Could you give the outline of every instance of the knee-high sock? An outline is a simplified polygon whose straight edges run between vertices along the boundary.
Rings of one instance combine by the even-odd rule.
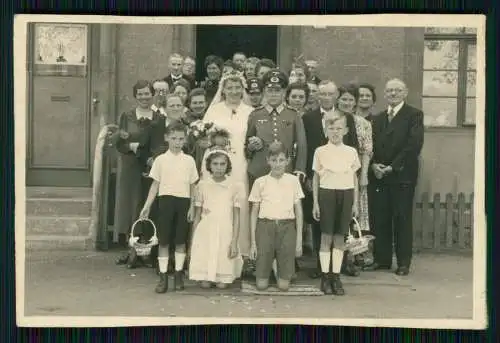
[[[340,273],[341,268],[343,259],[344,257],[344,251],[339,249],[333,248],[332,251],[331,258],[332,272],[335,273]]]
[[[158,265],[160,273],[166,273],[168,268],[168,262],[169,258],[167,257],[158,257]]]
[[[328,252],[320,251],[319,254],[320,263],[321,267],[321,271],[324,273],[328,273],[329,272],[330,262],[330,252]]]

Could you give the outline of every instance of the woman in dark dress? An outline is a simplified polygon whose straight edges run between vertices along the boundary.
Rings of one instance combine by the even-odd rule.
[[[206,79],[199,84],[201,88],[205,89],[206,95],[206,101],[209,105],[217,92],[219,86],[219,82],[222,75],[223,66],[224,62],[219,56],[214,55],[210,55],[205,58],[205,63],[204,63],[206,74]]]
[[[121,244],[126,244],[126,238],[133,223],[138,217],[141,208],[149,190],[151,180],[143,176],[147,161],[163,139],[163,136],[159,137],[158,127],[165,126],[160,113],[152,110],[151,108],[154,91],[152,84],[148,81],[140,80],[133,87],[133,94],[137,104],[135,108],[120,115],[119,120],[119,133],[116,143],[116,147],[119,153],[118,158],[116,199],[114,225],[115,229],[115,241],[118,237]]]

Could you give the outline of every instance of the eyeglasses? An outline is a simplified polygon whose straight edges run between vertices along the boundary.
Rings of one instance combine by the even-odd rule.
[[[156,89],[155,91],[155,95],[163,95],[163,96],[167,94],[167,90],[163,89]]]
[[[394,88],[396,89],[388,88],[390,89],[385,89],[386,94],[387,93],[391,93],[393,92],[397,93],[401,93],[404,92],[404,89],[400,88]]]

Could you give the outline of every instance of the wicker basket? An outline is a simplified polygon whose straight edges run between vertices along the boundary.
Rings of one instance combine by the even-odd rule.
[[[350,251],[352,255],[358,255],[367,252],[369,249],[369,242],[376,238],[371,235],[363,235],[359,223],[356,218],[352,219],[353,224],[349,228],[349,232],[346,240],[346,244],[345,249]],[[358,233],[358,237],[354,237],[351,227]]]
[[[153,221],[149,219],[145,219],[139,218],[133,223],[130,234],[129,245],[130,247],[135,249],[138,256],[146,256],[150,254],[152,247],[156,246],[158,243],[157,233],[157,229]],[[154,233],[148,243],[138,243],[139,237],[134,237],[134,230],[137,224],[143,221],[148,221],[152,226],[154,230]]]

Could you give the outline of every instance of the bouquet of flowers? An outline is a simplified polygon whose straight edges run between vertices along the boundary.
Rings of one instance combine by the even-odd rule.
[[[196,140],[202,139],[208,137],[209,131],[213,126],[213,123],[209,122],[205,122],[202,120],[194,120],[189,126],[189,134]]]

